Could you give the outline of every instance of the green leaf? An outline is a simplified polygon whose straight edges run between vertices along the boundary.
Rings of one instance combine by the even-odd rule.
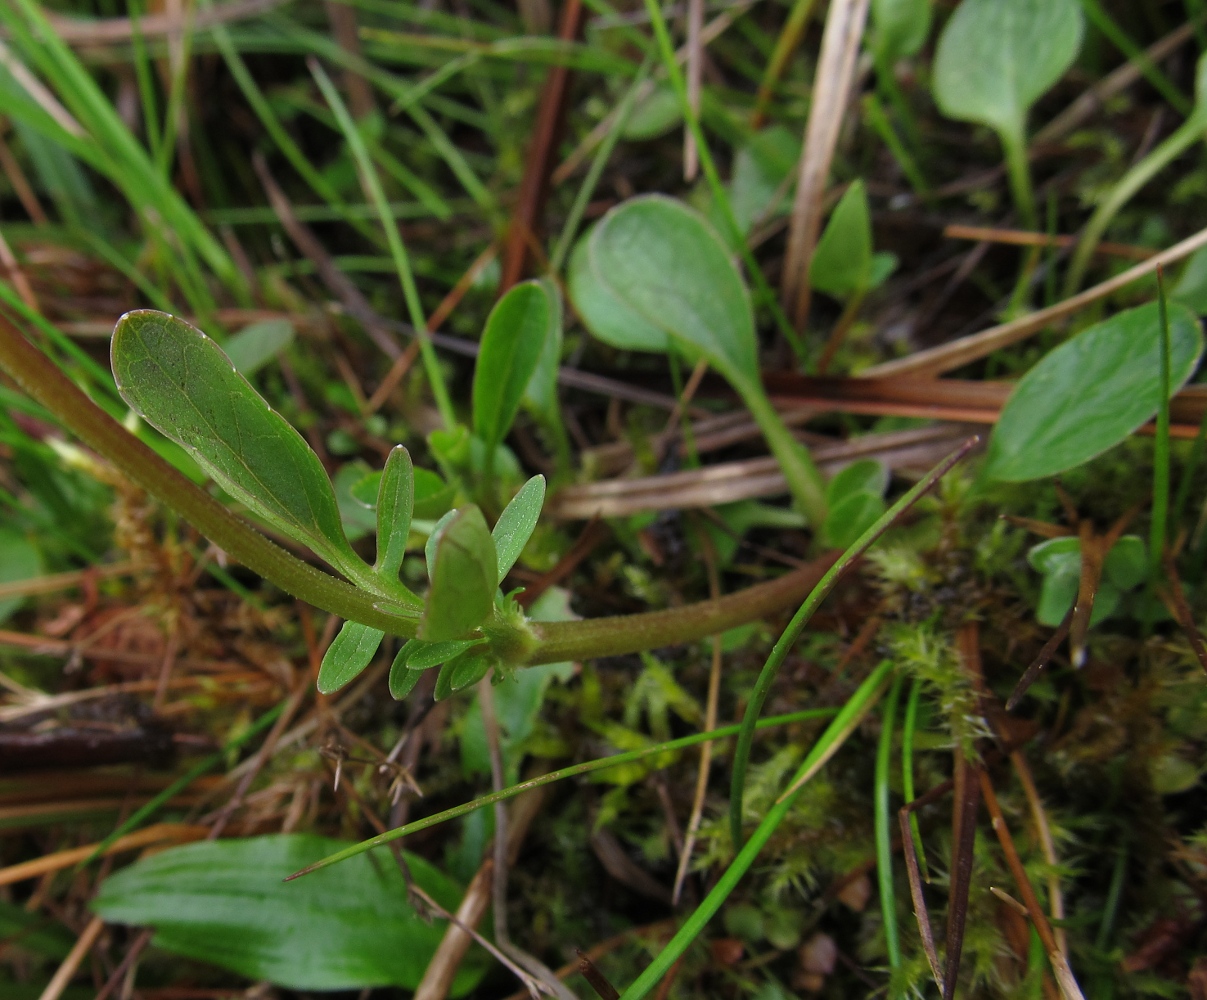
[[[40,913],[29,913],[21,906],[0,900],[0,937],[6,945],[14,947],[23,952],[61,960],[67,956],[73,946],[73,937],[59,924],[51,918]]]
[[[419,626],[418,638],[431,642],[462,639],[491,615],[498,578],[494,543],[481,512],[476,506],[470,505],[455,512],[432,534],[427,547],[431,585],[426,596],[424,613]]]
[[[441,642],[426,642],[419,640],[409,640],[405,645],[407,650],[406,661],[407,669],[420,672],[442,664],[458,656],[466,650],[487,641],[483,638],[478,639],[445,641]]]
[[[1047,540],[1033,547],[1028,554],[1028,563],[1044,575],[1035,618],[1041,624],[1056,628],[1076,601],[1080,586],[1081,564],[1080,540],[1076,537],[1069,536]],[[1121,596],[1121,589],[1126,590],[1131,586],[1120,588],[1111,578],[1105,570],[1095,595],[1091,626],[1107,618],[1118,606]],[[1142,550],[1138,583],[1147,576],[1147,562]],[[1130,542],[1121,557],[1126,564],[1134,554]],[[1126,571],[1126,566],[1120,563],[1120,568]],[[1112,553],[1119,549],[1117,544]]]
[[[1161,330],[1156,302],[1120,313],[1083,331],[1049,353],[1025,375],[1008,400],[992,435],[985,474],[998,480],[1021,481],[1053,475],[1083,463],[1122,441],[1156,414],[1160,395],[1158,380]],[[1202,350],[1202,336],[1196,318],[1186,307],[1171,303],[1169,310],[1171,341],[1171,392],[1180,388],[1193,374]]]
[[[1027,558],[1032,568],[1045,575],[1061,570],[1072,559],[1080,566],[1080,542],[1076,536],[1065,536],[1046,540],[1034,546],[1029,550]]]
[[[870,215],[865,186],[860,179],[850,185],[835,208],[817,245],[809,266],[809,280],[813,288],[835,298],[842,299],[868,291],[871,286],[872,270],[872,235]]]
[[[680,343],[690,357],[704,357],[729,380],[758,386],[758,367],[753,315],[748,292],[724,242],[699,214],[680,202],[658,194],[630,199],[609,211],[595,228],[588,244],[590,265],[596,280],[633,312]]]
[[[445,921],[426,922],[409,904],[407,888],[399,868],[388,855],[365,855],[286,884],[282,879],[347,844],[311,835],[292,834],[196,843],[163,851],[141,860],[103,881],[92,908],[108,922],[154,927],[156,947],[227,969],[243,976],[298,990],[349,990],[390,986],[415,989],[444,933]],[[455,910],[464,890],[420,856],[405,854],[410,876],[446,910]],[[478,983],[487,966],[479,952],[463,964],[453,986],[453,995],[464,995]]]
[[[449,510],[455,496],[455,487],[445,482],[437,473],[418,467],[412,467],[413,489],[413,507],[412,514],[415,519],[428,520],[438,519]],[[379,470],[365,476],[351,487],[351,496],[370,509],[376,509],[382,474]]]
[[[246,377],[250,376],[270,361],[293,342],[295,335],[293,324],[287,319],[279,318],[266,320],[251,324],[227,340],[222,348],[238,372]]]
[[[530,478],[505,508],[498,519],[492,532],[498,563],[498,583],[501,583],[519,557],[537,525],[544,501],[546,488],[545,476],[537,475]]]
[[[827,485],[827,504],[831,507],[841,502],[849,496],[858,493],[869,493],[883,497],[889,482],[889,472],[886,464],[874,459],[863,459],[851,463],[843,468],[832,477]]]
[[[408,670],[406,645],[399,651],[392,663],[389,675],[388,685],[391,696],[394,700],[399,701],[407,697],[417,684],[423,672]]]
[[[849,494],[831,507],[823,526],[823,531],[827,544],[842,549],[850,548],[862,535],[888,508],[879,493],[867,492],[856,492]]]
[[[353,621],[346,621],[328,648],[321,662],[317,685],[320,694],[329,694],[339,690],[358,676],[368,666],[384,638],[384,632]]]
[[[38,550],[24,535],[11,528],[0,528],[0,583],[6,583],[29,579],[41,575],[43,571],[42,559]],[[11,616],[21,605],[24,599],[19,597],[0,600],[0,623]]]
[[[547,278],[537,282],[548,302],[549,319],[539,356],[532,374],[524,390],[523,403],[528,410],[544,421],[561,421],[557,392],[557,384],[563,341],[563,311],[560,291],[553,281]]]
[[[1200,315],[1207,315],[1207,246],[1195,252],[1188,260],[1177,283],[1170,294],[1170,298],[1185,305]]]
[[[380,574],[392,580],[397,579],[405,554],[412,516],[414,489],[413,467],[408,450],[400,445],[392,449],[388,456],[380,479],[376,509],[377,517],[377,560],[374,568]]]
[[[593,336],[617,349],[665,353],[670,343],[666,333],[649,323],[614,296],[604,283],[597,279],[590,265],[589,245],[592,229],[578,241],[568,263],[567,286],[569,295],[576,311]]]
[[[470,650],[445,664],[450,669],[449,680],[450,691],[454,693],[474,685],[488,673],[496,660],[487,650]]]
[[[1104,559],[1104,576],[1114,585],[1122,591],[1132,590],[1146,579],[1148,568],[1147,546],[1140,537],[1132,535],[1121,536]]]
[[[736,151],[729,190],[731,209],[741,231],[746,235],[757,221],[768,221],[788,210],[791,192],[784,185],[795,168],[800,154],[800,138],[781,125],[774,125],[758,132]],[[718,207],[714,202],[710,204],[709,218],[718,232],[722,233],[726,230]]]
[[[987,125],[1001,133],[1021,138],[1028,108],[1058,81],[1078,54],[1083,36],[1083,15],[1076,0],[964,0],[946,24],[938,42],[934,63],[933,94],[941,112],[951,118]]]
[[[356,497],[356,491],[365,480],[373,475],[375,485],[380,481],[380,473],[370,473],[368,464],[362,460],[356,459],[341,466],[334,475],[332,483],[341,517],[341,523],[346,536],[351,542],[366,537],[376,530],[376,521],[372,505],[366,505]]]
[[[900,59],[915,55],[922,47],[928,35],[932,19],[931,0],[872,0],[870,10],[872,30],[872,45],[882,60],[890,65]]]
[[[474,432],[491,450],[505,438],[517,414],[525,390],[535,371],[551,322],[551,308],[546,290],[537,282],[529,281],[514,286],[497,302],[487,319],[475,368],[472,391]]]
[[[634,106],[623,126],[622,138],[628,141],[643,141],[660,137],[678,126],[682,121],[682,108],[674,89],[666,82],[654,87],[648,95]]]
[[[303,543],[347,575],[363,565],[345,538],[334,492],[321,463],[297,431],[264,401],[211,339],[182,320],[153,310],[139,310],[125,314],[118,322],[112,340],[112,366],[118,390],[130,406],[159,431],[182,446],[223,490],[282,532]]]

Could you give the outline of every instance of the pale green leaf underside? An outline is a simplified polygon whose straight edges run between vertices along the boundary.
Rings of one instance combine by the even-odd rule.
[[[1160,327],[1157,303],[1151,303],[1118,314],[1080,333],[1045,356],[1018,384],[1004,407],[991,439],[986,473],[995,479],[1014,481],[1042,478],[1082,464],[1123,440],[1155,415],[1159,404]],[[1168,308],[1171,333],[1171,389],[1176,391],[1192,376],[1202,351],[1202,336],[1195,316],[1185,307],[1173,302]]]
[[[112,342],[112,365],[117,387],[128,404],[154,427],[183,447],[223,490],[281,531],[302,542],[342,571],[361,564],[344,535],[334,492],[320,461],[297,431],[264,401],[211,339],[182,320],[148,309],[123,315],[116,326]]]

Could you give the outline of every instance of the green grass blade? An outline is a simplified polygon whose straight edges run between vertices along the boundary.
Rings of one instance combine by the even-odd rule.
[[[403,291],[411,321],[420,344],[420,350],[430,387],[445,427],[450,430],[457,425],[456,416],[427,329],[427,325],[403,240],[364,142],[336,88],[317,60],[312,57],[309,62],[311,72],[333,112],[356,163],[385,233]]]
[[[896,972],[902,965],[901,947],[896,919],[896,902],[893,879],[893,855],[891,842],[892,820],[890,805],[890,781],[889,776],[895,723],[902,680],[902,676],[899,672],[894,678],[884,707],[882,728],[878,748],[874,780],[874,821],[878,882],[886,948],[890,969]]]
[[[730,815],[731,834],[735,845],[741,844],[742,805],[746,775],[756,721],[781,665],[806,624],[840,578],[878,539],[890,526],[940,480],[980,439],[974,436],[944,459],[904,495],[857,540],[830,569],[805,600],[776,643],[764,664],[748,702],[734,758],[731,788]]]
[[[917,724],[917,717],[922,687],[921,678],[915,678],[912,683],[907,701],[902,736],[902,782],[905,804],[911,804],[916,797],[913,762],[914,742]],[[910,812],[909,817],[911,838],[921,874],[926,883],[930,881],[918,820],[916,812]]]

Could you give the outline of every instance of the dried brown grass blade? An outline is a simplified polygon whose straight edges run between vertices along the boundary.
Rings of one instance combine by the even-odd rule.
[[[944,1000],[952,1000],[958,977],[970,895],[979,790],[980,765],[967,760],[961,748],[955,748],[954,797],[952,824],[953,855],[951,868],[946,941],[946,960],[944,969],[942,993]]]
[[[1013,711],[1029,688],[1038,678],[1041,672],[1069,633],[1075,608],[1070,608],[1064,619],[1042,648],[1035,660],[1026,669],[1006,703],[1006,711]]]

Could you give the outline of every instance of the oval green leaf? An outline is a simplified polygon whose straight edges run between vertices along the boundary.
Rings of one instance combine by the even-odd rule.
[[[758,385],[757,349],[752,308],[745,284],[723,241],[699,213],[680,202],[664,196],[652,195],[631,199],[609,211],[594,229],[588,245],[590,266],[595,278],[617,299],[651,325],[675,339],[690,357],[705,357],[727,379],[747,385]]]
[[[346,621],[328,648],[321,662],[317,685],[320,694],[329,694],[339,690],[358,676],[368,666],[384,638],[384,632],[353,621]]]
[[[500,584],[521,554],[538,522],[545,498],[546,484],[544,476],[536,475],[527,481],[505,508],[498,519],[492,532],[498,563],[498,580]]]
[[[915,55],[925,43],[932,21],[931,0],[872,0],[870,11],[872,46],[880,59],[890,65],[900,59]]]
[[[409,670],[407,664],[407,648],[405,644],[396,655],[389,673],[388,685],[391,696],[394,700],[399,701],[407,697],[414,689],[421,677],[423,672]]]
[[[526,388],[534,373],[547,337],[552,317],[547,291],[538,282],[530,281],[515,285],[495,305],[487,319],[475,368],[472,391],[474,433],[491,449],[504,439],[514,421]]]
[[[412,516],[414,493],[414,479],[412,462],[408,450],[400,445],[392,449],[387,458],[379,483],[376,508],[377,520],[377,560],[375,566],[377,572],[391,580],[397,580],[405,554]]]
[[[567,284],[569,295],[576,311],[592,335],[617,349],[664,353],[668,350],[669,340],[665,333],[648,322],[616,298],[605,285],[596,278],[590,266],[589,242],[592,230],[578,241],[568,263]]]
[[[827,485],[826,499],[828,506],[833,507],[840,503],[848,497],[857,493],[869,493],[883,497],[889,482],[889,471],[884,463],[875,459],[862,459],[846,465],[832,477]]]
[[[850,185],[833,211],[811,259],[809,269],[810,284],[814,289],[838,299],[844,299],[868,291],[871,286],[872,272],[872,230],[866,190],[862,180],[857,180]]]
[[[855,543],[862,535],[888,509],[880,494],[868,492],[856,492],[847,495],[830,509],[823,526],[823,534],[828,545],[845,550]]]
[[[181,320],[154,310],[139,310],[125,314],[115,327],[111,350],[113,371],[118,390],[132,408],[167,437],[178,443],[223,490],[282,532],[304,544],[343,572],[362,565],[344,535],[334,491],[321,463],[298,432],[263,400],[210,337]]]
[[[1077,0],[964,0],[946,24],[938,42],[934,63],[933,94],[941,112],[950,118],[983,124],[1021,139],[1027,109],[1063,76],[1079,51],[1083,34],[1083,16]]]
[[[1157,303],[1150,303],[1118,314],[1086,330],[1050,352],[1020,381],[1005,405],[991,440],[985,474],[998,480],[1023,481],[1053,475],[1088,461],[1126,438],[1155,415],[1159,404],[1159,358],[1161,330]],[[1198,363],[1204,343],[1195,316],[1182,305],[1169,304],[1171,391],[1176,391],[1191,377]]]
[[[240,374],[248,378],[293,342],[295,335],[293,324],[287,319],[280,318],[260,321],[247,326],[224,343],[223,350]]]
[[[292,834],[196,843],[163,851],[142,859],[105,880],[91,906],[107,922],[155,928],[155,946],[232,971],[249,979],[305,991],[354,990],[390,986],[415,989],[444,934],[444,921],[428,922],[408,904],[408,893],[399,866],[366,854],[287,883],[283,878],[349,845],[343,842],[310,835]],[[464,890],[422,857],[406,853],[409,875],[446,910],[455,910]],[[464,995],[479,981],[487,966],[480,952],[461,965],[451,995]]]
[[[471,505],[456,511],[441,524],[429,540],[427,548],[431,585],[426,596],[424,613],[419,626],[418,637],[424,641],[437,642],[464,638],[491,615],[498,578],[494,543],[481,511],[475,506]]]

